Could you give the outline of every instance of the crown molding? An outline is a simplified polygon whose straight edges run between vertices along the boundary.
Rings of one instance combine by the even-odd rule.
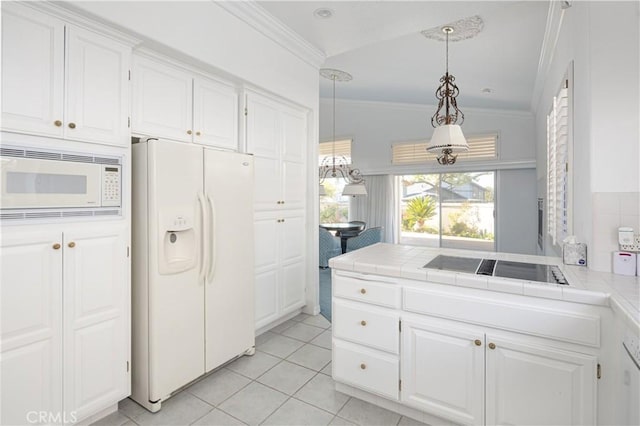
[[[340,98],[336,98],[337,103],[363,106],[378,107],[385,107],[400,110],[407,110],[433,113],[437,107],[437,105],[427,104],[420,104],[404,103],[380,101],[358,100]],[[516,110],[500,109],[484,108],[464,107],[464,111],[465,113],[469,112],[475,115],[489,115],[493,116],[498,115],[514,117],[519,117],[530,118],[534,116],[533,112],[526,110]],[[321,97],[319,102],[332,102],[332,98]]]
[[[552,62],[562,27],[563,18],[567,8],[562,7],[563,2],[554,1],[550,1],[548,11],[544,37],[540,55],[534,88],[532,96],[531,109],[534,113],[537,111],[543,93],[544,87]]]
[[[301,59],[314,67],[319,69],[326,59],[326,54],[314,46],[269,13],[254,1],[217,1],[214,3],[246,23],[270,39],[282,46]]]

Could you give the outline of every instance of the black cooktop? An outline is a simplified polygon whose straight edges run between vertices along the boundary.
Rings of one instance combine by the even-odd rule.
[[[484,275],[517,279],[538,282],[568,285],[567,281],[558,267],[553,265],[547,265],[521,262],[487,259],[471,258],[454,256],[438,255],[428,263],[424,265],[424,268]]]

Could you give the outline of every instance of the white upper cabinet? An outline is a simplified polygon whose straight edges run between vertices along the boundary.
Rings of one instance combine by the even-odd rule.
[[[78,28],[67,26],[67,71],[66,80],[67,84],[66,113],[66,123],[65,134],[67,138],[82,141],[92,141],[116,145],[128,145],[129,87],[130,48],[98,34]]]
[[[234,150],[238,150],[238,93],[234,87],[199,75],[155,59],[139,56],[134,57],[132,131],[137,134]]]
[[[174,140],[188,142],[192,141],[192,125],[191,120],[192,98],[192,78],[191,74],[174,67],[134,55],[133,85],[132,132],[153,137],[161,137]]]
[[[64,41],[64,22],[36,11],[15,5],[9,7],[6,3],[2,5],[2,130],[25,132],[47,136],[63,137]]]
[[[234,88],[206,78],[195,77],[193,90],[194,102],[193,114],[194,142],[203,145],[226,148],[237,151],[238,145],[238,94]]]
[[[109,37],[79,28],[20,4],[3,4],[2,12],[2,130],[120,146],[126,146],[130,143],[128,135],[128,77],[131,47]]]

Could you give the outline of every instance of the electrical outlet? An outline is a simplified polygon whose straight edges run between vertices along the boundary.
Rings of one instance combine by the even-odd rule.
[[[634,252],[640,252],[640,234],[634,234],[633,244],[619,244],[620,249],[621,251]]]

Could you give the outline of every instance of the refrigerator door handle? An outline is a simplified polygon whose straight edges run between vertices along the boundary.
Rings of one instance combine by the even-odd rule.
[[[208,258],[208,245],[206,239],[208,235],[208,218],[205,197],[203,193],[198,193],[198,203],[200,207],[201,219],[201,263],[198,276],[198,279],[201,283],[206,277],[206,266]]]
[[[213,278],[216,266],[216,256],[217,252],[216,247],[216,237],[215,232],[216,212],[215,205],[211,197],[207,194],[206,198],[210,207],[211,215],[209,222],[209,233],[206,235],[210,236],[209,243],[210,241],[209,260],[209,265],[207,275],[207,282],[210,282]]]

